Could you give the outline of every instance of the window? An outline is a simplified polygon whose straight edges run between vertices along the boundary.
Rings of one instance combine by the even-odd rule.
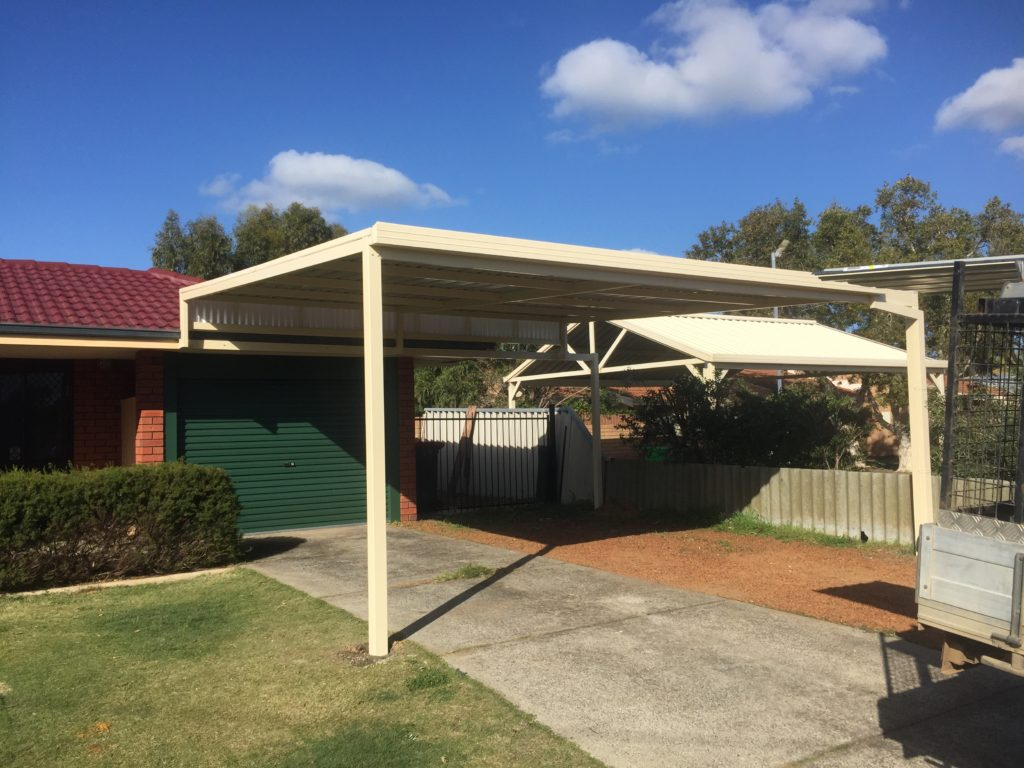
[[[62,361],[24,360],[0,360],[0,469],[23,468],[65,467],[72,459],[72,426],[73,422],[70,365]]]

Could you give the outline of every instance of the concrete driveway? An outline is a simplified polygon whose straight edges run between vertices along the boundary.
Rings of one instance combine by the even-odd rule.
[[[505,697],[610,766],[841,766],[934,765],[971,767],[1019,765],[1024,752],[1024,681],[984,668],[947,679],[938,674],[936,653],[894,638],[707,595],[669,588],[554,560],[393,527],[389,531],[390,619],[392,632],[413,639]],[[366,613],[365,528],[356,526],[265,537],[261,544],[276,552],[252,564],[255,569],[365,619]],[[499,569],[486,579],[437,582],[434,578],[469,562]]]

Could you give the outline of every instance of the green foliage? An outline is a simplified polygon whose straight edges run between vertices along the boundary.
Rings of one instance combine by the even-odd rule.
[[[328,223],[318,209],[294,202],[281,212],[269,204],[263,207],[251,206],[239,214],[235,222],[232,239],[214,215],[191,220],[183,228],[177,212],[170,211],[156,237],[151,253],[153,266],[206,279],[216,277],[322,243],[348,233],[341,225]]]
[[[868,547],[911,556],[915,555],[914,545],[902,545],[889,543],[863,542],[853,538],[822,533],[788,525],[777,525],[764,521],[748,510],[743,510],[712,526],[713,530],[744,535],[765,536],[786,542],[800,542],[829,547],[846,548],[857,548]]]
[[[178,214],[172,210],[168,214],[156,238],[151,252],[153,266],[206,279],[226,274],[233,269],[232,242],[216,218],[211,216],[190,220],[183,230]]]
[[[340,225],[327,223],[317,208],[308,208],[296,202],[283,211],[279,211],[269,204],[263,207],[250,206],[239,215],[234,226],[235,252],[235,269],[248,267],[334,239],[348,233]]]
[[[767,397],[758,396],[733,380],[707,381],[687,376],[678,378],[666,389],[646,395],[639,403],[634,414],[625,418],[631,441],[645,452],[661,452],[671,460],[686,463],[730,464],[744,466],[847,468],[855,462],[853,449],[868,433],[868,422],[865,412],[852,401],[840,395],[826,382],[791,385]]]
[[[549,404],[573,409],[580,416],[589,420],[592,406],[589,387],[576,390],[567,390],[563,387],[549,387],[526,391],[523,406],[530,406],[534,405],[529,396],[538,392],[542,397],[537,398],[536,407],[547,407]],[[600,392],[600,406],[602,414],[626,413],[630,409],[624,404],[622,398],[613,389],[601,387]]]
[[[931,185],[910,175],[879,187],[872,206],[861,205],[849,209],[834,203],[820,213],[813,223],[798,199],[789,207],[778,201],[752,210],[735,224],[722,222],[699,234],[697,244],[685,253],[690,257],[734,263],[768,265],[770,253],[785,239],[790,241],[777,266],[814,271],[825,268],[963,258],[979,255],[1004,255],[1024,252],[1024,215],[994,196],[977,215],[960,208],[943,206]],[[781,308],[782,316],[811,318],[843,330],[850,330],[871,339],[903,348],[905,341],[903,321],[889,314],[870,310],[867,305],[836,304]],[[891,429],[902,442],[908,436],[905,377],[891,374],[873,374],[863,377],[860,396],[878,425]],[[927,350],[934,356],[945,357],[948,353],[950,298],[948,292],[920,296],[925,317]],[[891,409],[892,423],[882,420],[883,408]],[[979,296],[968,294],[965,305],[973,306]]]
[[[237,519],[240,507],[228,476],[222,470],[184,464],[151,465],[48,473],[18,470],[0,474],[0,590],[6,591],[63,585],[101,579],[189,570],[232,562],[238,555]]]
[[[686,257],[757,266],[770,266],[770,255],[785,239],[789,242],[783,254],[789,269],[809,269],[811,246],[809,228],[811,223],[804,205],[797,199],[788,207],[779,201],[755,208],[734,224],[723,222],[704,231],[698,237],[698,243],[687,251]]]
[[[414,387],[417,412],[422,412],[425,408],[438,407],[454,408],[475,405],[481,407],[497,407],[506,405],[505,392],[502,377],[512,369],[512,363],[504,360],[475,359],[459,361],[450,365],[433,367],[416,367],[414,375]]]

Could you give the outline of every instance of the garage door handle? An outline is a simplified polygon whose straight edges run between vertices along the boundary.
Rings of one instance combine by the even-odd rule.
[[[293,461],[288,461],[283,464],[284,467],[288,468],[292,468],[296,466],[295,462]]]

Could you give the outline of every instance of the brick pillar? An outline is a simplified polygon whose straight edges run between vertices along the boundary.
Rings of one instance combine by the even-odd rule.
[[[397,362],[398,398],[399,461],[400,465],[399,479],[400,491],[400,520],[405,521],[417,520],[416,489],[415,412],[413,362],[412,358],[399,358]]]
[[[78,466],[99,467],[119,464],[121,457],[121,399],[131,396],[132,365],[129,361],[80,359],[74,361],[72,373],[73,429],[73,463]]]
[[[139,351],[136,356],[135,373],[135,389],[137,420],[135,447],[135,463],[156,463],[163,462],[165,457],[164,434],[164,379],[163,352]]]

